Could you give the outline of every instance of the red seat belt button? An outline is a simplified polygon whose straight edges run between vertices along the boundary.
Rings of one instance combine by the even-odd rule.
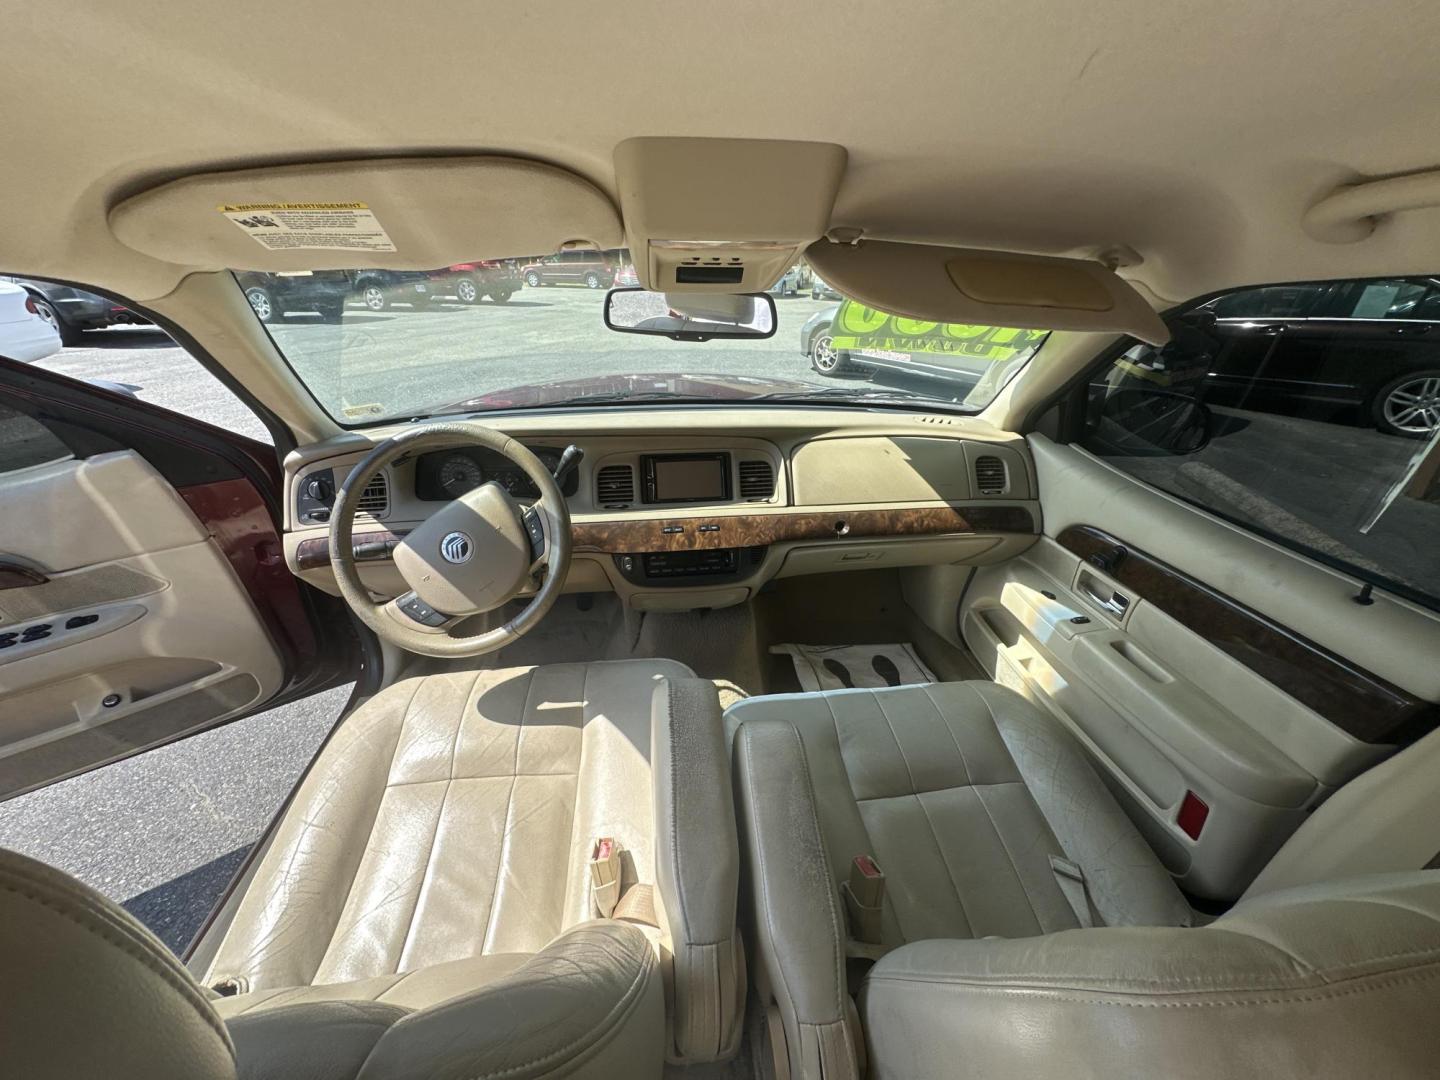
[[[1176,821],[1180,829],[1192,840],[1198,839],[1208,818],[1210,806],[1192,791],[1187,790],[1179,810]]]

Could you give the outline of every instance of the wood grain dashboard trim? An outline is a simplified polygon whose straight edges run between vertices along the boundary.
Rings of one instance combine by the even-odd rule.
[[[805,511],[722,516],[631,519],[577,522],[572,527],[574,552],[617,554],[746,547],[798,541],[834,541],[995,533],[1035,534],[1037,525],[1029,508],[1013,506],[940,506],[884,510],[838,511],[823,513]],[[329,536],[301,540],[295,548],[295,564],[302,571],[329,566]],[[397,543],[404,536],[386,531],[370,531],[353,534],[358,559],[388,557],[382,546]]]
[[[407,535],[383,531],[372,530],[352,533],[352,547],[357,561],[372,561],[390,558],[390,549]],[[329,534],[325,536],[301,540],[296,546],[294,559],[296,568],[302,571],[330,567]]]
[[[797,541],[849,541],[865,539],[955,535],[994,532],[1034,534],[1036,525],[1028,508],[1007,506],[981,507],[939,506],[886,510],[837,511],[822,513],[806,511],[706,517],[678,517],[671,519],[630,519],[577,523],[573,529],[575,551],[615,554],[745,547]]]
[[[1370,743],[1407,744],[1440,724],[1440,705],[1425,701],[1160,560],[1093,526],[1071,526],[1062,531],[1057,541],[1071,553],[1096,566],[1138,598],[1146,600],[1255,673],[1357,739]]]

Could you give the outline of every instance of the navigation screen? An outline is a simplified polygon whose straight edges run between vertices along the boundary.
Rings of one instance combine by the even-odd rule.
[[[722,455],[651,458],[647,463],[653,470],[653,488],[650,501],[659,502],[690,502],[722,500],[728,497],[727,486],[728,457]]]

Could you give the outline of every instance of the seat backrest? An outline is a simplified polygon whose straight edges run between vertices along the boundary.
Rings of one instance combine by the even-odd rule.
[[[957,1062],[972,1076],[1024,1076],[1031,1080],[1147,1076],[1179,1080],[1262,1077],[1272,1080],[1433,1077],[1440,1052],[1440,870],[1379,876],[1270,893],[1240,904],[1204,928],[1114,927],[1076,930],[1025,939],[917,942],[879,960],[862,988],[860,1009],[867,1036],[872,1080],[952,1074]]]
[[[1440,853],[1440,728],[1344,785],[1303,823],[1258,875],[1245,894],[1245,899],[1282,889],[1364,875],[1413,871],[1434,865]]]
[[[233,1080],[236,1073],[231,1037],[200,987],[164,945],[122,909],[71,877],[17,853],[0,850],[0,1059],[0,1073],[29,1080],[64,1080],[101,1075],[113,1080]]]

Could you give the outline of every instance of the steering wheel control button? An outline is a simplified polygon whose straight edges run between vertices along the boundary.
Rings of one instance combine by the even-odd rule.
[[[532,509],[524,512],[523,521],[528,535],[533,559],[538,559],[544,554],[545,546],[545,536],[542,522],[538,513]]]
[[[434,627],[443,626],[447,620],[447,616],[439,612],[419,598],[416,594],[410,593],[398,600],[397,604],[406,615],[422,625]]]
[[[469,561],[474,551],[474,543],[470,535],[463,531],[456,530],[448,533],[440,540],[440,555],[449,563],[458,565]]]

